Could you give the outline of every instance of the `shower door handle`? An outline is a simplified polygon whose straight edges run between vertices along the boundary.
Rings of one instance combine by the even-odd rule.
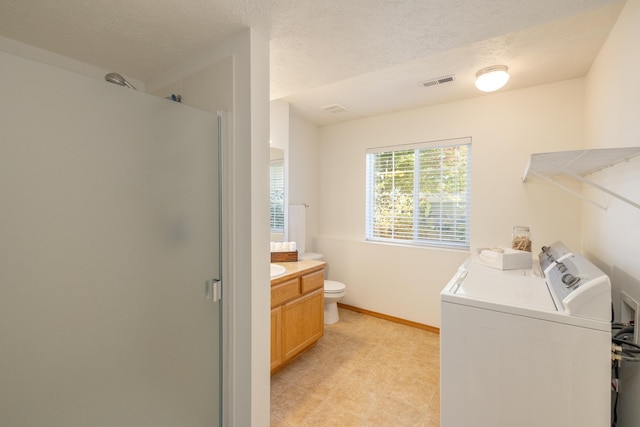
[[[220,301],[222,298],[222,282],[216,279],[212,279],[205,282],[205,294],[207,299],[212,299],[214,303]]]

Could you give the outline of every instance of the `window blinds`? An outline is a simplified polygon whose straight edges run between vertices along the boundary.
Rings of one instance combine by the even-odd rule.
[[[366,236],[367,240],[450,247],[469,248],[471,137],[451,140],[408,145],[376,148],[367,150],[367,177]]]
[[[284,234],[284,163],[282,159],[271,161],[270,166],[270,228],[272,234]]]

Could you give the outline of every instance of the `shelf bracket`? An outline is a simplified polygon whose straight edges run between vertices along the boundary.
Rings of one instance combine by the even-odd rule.
[[[610,190],[583,177],[574,173],[568,172],[569,171],[564,171],[565,174],[574,178],[584,183],[624,202],[640,210],[640,204],[637,203]]]
[[[555,186],[583,200],[597,207],[606,211],[607,210],[607,206],[597,202],[585,196],[580,193],[573,190],[566,186],[561,184],[555,180],[544,175],[533,172],[529,172],[530,175],[534,175]]]

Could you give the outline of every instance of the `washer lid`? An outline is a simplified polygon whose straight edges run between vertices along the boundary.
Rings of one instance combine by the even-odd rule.
[[[518,307],[558,311],[544,279],[537,276],[530,275],[530,270],[517,270],[501,271],[471,261],[468,267],[467,274],[452,294],[459,296],[479,300]]]
[[[343,292],[346,288],[346,287],[343,283],[335,281],[329,280],[325,280],[324,283],[324,292],[329,293],[338,293]]]

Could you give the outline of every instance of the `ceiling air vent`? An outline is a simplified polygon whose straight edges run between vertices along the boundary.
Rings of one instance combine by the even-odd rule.
[[[447,75],[449,76],[445,76],[425,81],[421,82],[420,84],[425,87],[427,87],[444,84],[453,82],[455,80],[454,75]]]
[[[320,107],[320,108],[325,111],[333,114],[342,113],[348,111],[347,108],[339,104],[329,104],[331,105],[327,105]]]

